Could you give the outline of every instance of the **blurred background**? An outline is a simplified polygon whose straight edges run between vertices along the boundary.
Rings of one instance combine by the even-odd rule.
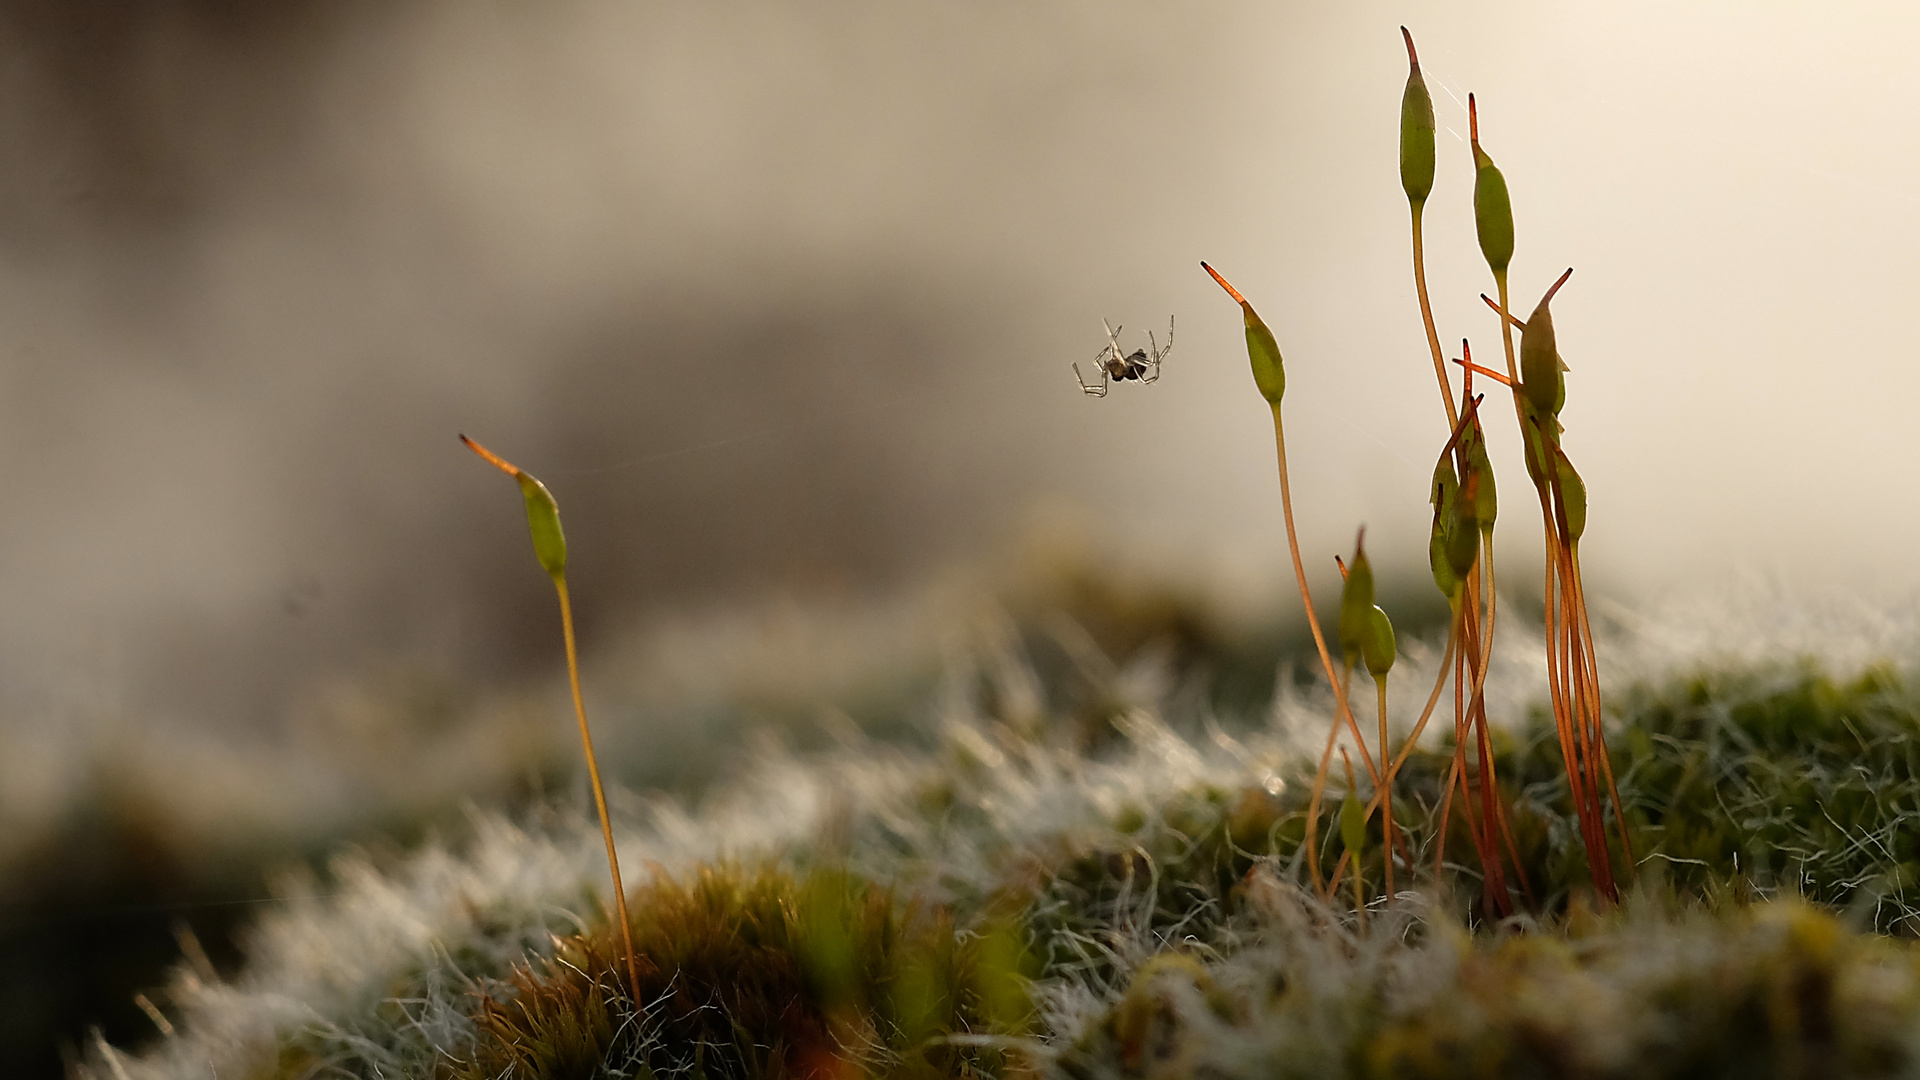
[[[1425,562],[1426,485],[1444,430],[1413,298],[1396,146],[1404,22],[1415,32],[1440,121],[1440,175],[1427,215],[1429,270],[1442,337],[1499,356],[1470,216],[1465,95],[1480,95],[1483,142],[1509,178],[1518,224],[1514,306],[1524,313],[1566,265],[1578,270],[1554,305],[1569,382],[1566,445],[1593,493],[1584,557],[1592,586],[1622,604],[1767,580],[1810,591],[1903,596],[1914,585],[1920,428],[1907,419],[1920,384],[1909,299],[1920,286],[1911,6],[1758,4],[1262,4],[1251,0],[730,3],[4,0],[0,5],[0,690],[0,1055],[50,1076],[96,1020],[122,1044],[153,1034],[130,998],[199,941],[221,966],[271,875],[347,840],[400,845],[458,823],[458,800],[509,801],[572,781],[549,586],[532,563],[512,486],[458,447],[462,430],[547,480],[564,508],[583,634],[627,785],[707,774],[722,739],[757,720],[741,702],[827,702],[862,723],[903,707],[937,670],[945,631],[984,581],[1037,581],[1067,564],[1177,583],[1233,627],[1276,616],[1286,580],[1267,419],[1247,375],[1237,311],[1196,266],[1206,257],[1257,304],[1289,355],[1289,446],[1304,545],[1318,575],[1364,521],[1376,564],[1417,584]],[[1111,319],[1128,348],[1178,328],[1160,383],[1083,397],[1068,364],[1095,358]],[[1538,565],[1536,533],[1514,518],[1511,566]],[[1493,424],[1496,465],[1520,476],[1510,429]]]

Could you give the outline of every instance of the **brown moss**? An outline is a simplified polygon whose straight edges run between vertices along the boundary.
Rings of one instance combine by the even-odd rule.
[[[1018,1032],[1029,1022],[1022,975],[1024,950],[1010,925],[991,925],[960,934],[945,911],[899,902],[891,893],[836,870],[818,870],[798,877],[782,868],[703,867],[682,881],[662,876],[635,895],[631,909],[644,1008],[637,1011],[625,990],[622,956],[611,927],[560,941],[547,962],[517,969],[505,985],[483,998],[474,1016],[480,1035],[473,1058],[456,1072],[463,1077],[511,1076],[533,1080],[588,1080],[609,1067],[615,1075],[680,1074],[777,1080],[816,1080],[860,1074],[912,1077],[969,1075],[996,1069],[1002,1054],[946,1041],[955,1033]]]

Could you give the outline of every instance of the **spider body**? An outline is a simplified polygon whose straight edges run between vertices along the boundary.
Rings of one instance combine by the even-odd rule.
[[[1075,362],[1073,369],[1083,393],[1096,397],[1105,397],[1112,382],[1134,380],[1146,384],[1158,381],[1162,359],[1171,352],[1173,336],[1173,321],[1170,316],[1168,344],[1162,349],[1149,331],[1149,347],[1125,353],[1118,343],[1117,335],[1122,328],[1106,326],[1109,342],[1094,358],[1098,373],[1098,382],[1091,383],[1086,380]]]

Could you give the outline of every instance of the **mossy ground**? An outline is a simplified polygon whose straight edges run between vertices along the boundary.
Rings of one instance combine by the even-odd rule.
[[[516,968],[503,985],[481,996],[473,1057],[451,1071],[458,1077],[516,1076],[536,1080],[586,1080],[610,1069],[618,1075],[701,1075],[811,1078],[858,1072],[897,1077],[973,1076],[999,1072],[1003,1052],[947,1041],[958,1032],[1024,1035],[1030,1018],[1024,976],[1031,974],[1012,924],[990,918],[971,928],[956,925],[950,912],[902,902],[887,891],[837,870],[792,871],[721,864],[700,867],[684,882],[662,876],[633,897],[641,1008],[635,1010],[618,938],[606,927],[560,940],[549,958]]]
[[[768,749],[694,811],[666,801],[624,816],[622,860],[644,868],[631,892],[643,1007],[636,1008],[602,903],[597,835],[577,817],[512,825],[481,814],[461,855],[434,848],[384,870],[350,859],[334,871],[342,890],[268,919],[255,934],[252,965],[230,984],[176,983],[165,1000],[183,1032],[142,1058],[96,1058],[93,1075],[277,1077],[731,1077],[1053,1075],[1065,1077],[1312,1076],[1920,1076],[1920,947],[1911,942],[1920,691],[1893,665],[1834,679],[1813,663],[1709,665],[1614,683],[1613,761],[1641,865],[1626,901],[1604,911],[1592,899],[1549,720],[1519,697],[1503,702],[1495,759],[1528,887],[1514,892],[1520,915],[1494,921],[1480,908],[1478,868],[1462,833],[1449,837],[1445,875],[1432,878],[1438,796],[1451,751],[1441,741],[1413,754],[1394,799],[1408,848],[1394,904],[1382,895],[1378,824],[1359,859],[1365,912],[1346,888],[1321,896],[1307,882],[1302,847],[1311,766],[1300,748],[1319,739],[1325,703],[1283,687],[1271,714],[1217,710],[1217,671],[1206,625],[1171,602],[1144,614],[1117,604],[1128,640],[1015,616],[934,692],[910,735],[799,756]],[[1318,830],[1327,868],[1342,854],[1333,799]],[[1153,626],[1171,611],[1185,644],[1156,650]]]

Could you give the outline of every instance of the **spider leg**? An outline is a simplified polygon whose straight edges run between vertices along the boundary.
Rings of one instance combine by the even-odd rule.
[[[1170,353],[1173,346],[1174,324],[1173,318],[1170,314],[1169,327],[1169,340],[1164,349],[1158,347],[1153,336],[1149,330],[1149,337],[1150,343],[1153,347],[1153,358],[1156,365],[1161,360]]]
[[[1108,380],[1107,371],[1103,365],[1100,369],[1100,380],[1098,384],[1088,384],[1079,371],[1077,362],[1072,365],[1076,378],[1083,393],[1090,396],[1101,397],[1106,396],[1108,389]]]

